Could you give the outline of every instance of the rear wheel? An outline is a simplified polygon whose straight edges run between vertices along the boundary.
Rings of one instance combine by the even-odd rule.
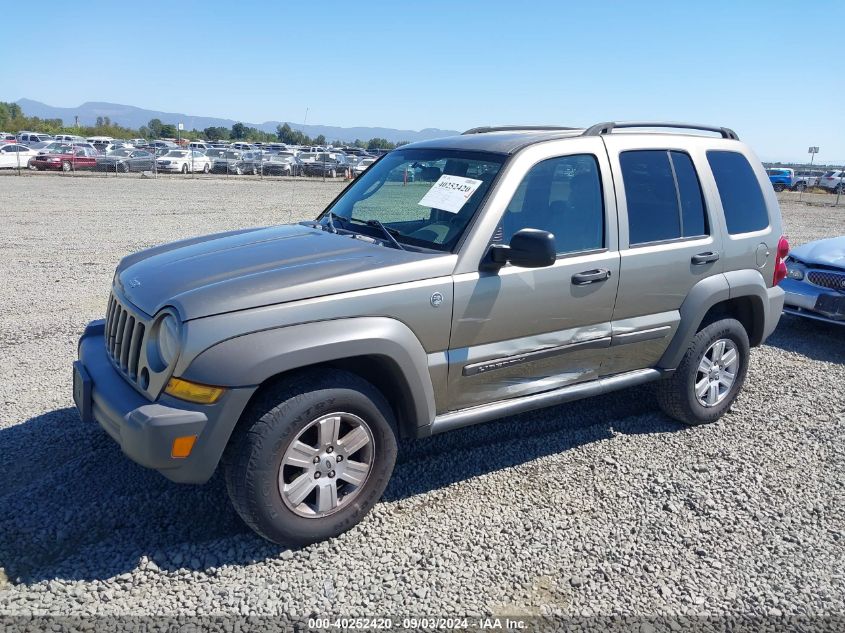
[[[263,537],[276,543],[298,545],[324,540],[338,535],[356,525],[380,498],[389,480],[396,458],[396,437],[392,411],[380,392],[356,375],[337,370],[301,373],[276,390],[268,390],[240,421],[224,456],[226,485],[233,505],[246,524]]]
[[[130,171],[130,167],[129,163],[123,162],[125,163],[120,163],[120,169],[123,173],[127,173]]]
[[[692,340],[680,364],[670,378],[657,383],[658,402],[667,415],[685,424],[696,425],[714,422],[726,412],[742,388],[747,371],[750,346],[747,333],[741,323],[734,319],[727,318],[715,322],[701,329]]]
[[[331,169],[330,172],[329,176],[333,179],[336,178],[337,174],[336,170],[335,169]]]
[[[779,184],[774,184],[774,190],[777,192],[781,192],[784,190],[785,186],[783,184],[777,183]]]
[[[182,167],[181,170],[182,174],[187,174],[188,172],[188,166],[186,162]]]
[[[204,164],[203,173],[208,174],[210,171],[210,167],[208,163]]]
[[[72,164],[68,161],[63,161],[61,165],[62,171],[65,172],[69,172],[73,170]]]

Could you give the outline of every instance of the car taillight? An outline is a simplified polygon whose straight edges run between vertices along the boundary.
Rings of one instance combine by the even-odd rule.
[[[785,261],[789,252],[789,244],[787,239],[785,236],[781,236],[778,243],[777,248],[774,274],[773,279],[773,285],[778,285],[782,280],[786,278],[788,271]]]

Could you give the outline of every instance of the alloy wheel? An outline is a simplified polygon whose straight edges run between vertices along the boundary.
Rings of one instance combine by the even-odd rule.
[[[739,369],[740,358],[738,348],[732,340],[723,338],[717,340],[710,346],[702,357],[697,369],[694,388],[697,400],[704,407],[715,407],[726,399],[733,386]]]
[[[319,518],[336,512],[349,505],[362,490],[371,472],[375,453],[373,433],[367,423],[355,414],[336,412],[321,416],[308,424],[289,445],[283,456],[278,475],[278,488],[285,505],[298,516],[309,518]]]

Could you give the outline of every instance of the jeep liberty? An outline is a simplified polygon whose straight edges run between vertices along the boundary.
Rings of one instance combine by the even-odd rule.
[[[525,127],[477,128],[458,136],[409,144],[386,154],[347,187],[314,222],[233,231],[183,240],[127,256],[117,266],[104,318],[89,324],[81,338],[74,368],[74,398],[83,420],[97,422],[132,460],[177,482],[204,483],[221,464],[231,502],[243,520],[263,538],[286,544],[302,544],[333,537],[357,524],[383,495],[395,463],[398,437],[419,437],[654,381],[660,406],[671,417],[690,426],[717,421],[736,398],[746,376],[750,348],[761,344],[776,327],[782,308],[787,242],[782,236],[779,205],[762,164],[731,129],[678,123],[601,123],[587,129]]]

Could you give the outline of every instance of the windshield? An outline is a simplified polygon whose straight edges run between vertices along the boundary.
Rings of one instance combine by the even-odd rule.
[[[441,250],[451,250],[460,238],[497,176],[506,157],[495,154],[433,149],[394,150],[362,174],[328,210],[340,217],[334,220],[335,228],[359,231],[361,227],[380,221],[400,243]],[[381,232],[377,229],[360,231],[378,237]],[[324,213],[320,218],[324,226],[328,223]],[[342,218],[351,219],[345,223]]]
[[[122,157],[127,157],[131,155],[131,152],[127,150],[121,149],[117,149],[119,150],[114,150],[108,153],[109,156]]]
[[[167,153],[166,156],[173,157],[177,157],[182,158],[187,156],[188,152],[183,150],[172,150]]]

